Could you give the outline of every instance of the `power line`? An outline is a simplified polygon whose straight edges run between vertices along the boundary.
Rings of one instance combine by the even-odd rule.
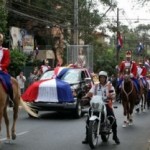
[[[47,10],[44,9],[44,11],[42,11],[43,9],[40,10],[40,9],[34,9],[34,8],[28,7],[26,5],[19,4],[18,2],[17,5],[21,6],[22,8],[30,10],[29,9],[35,12],[35,13],[39,13],[40,15],[43,15],[48,17],[51,17],[52,19],[59,19],[59,20],[63,20],[64,21],[64,18],[61,18],[61,17],[57,17],[60,16],[60,14],[57,14],[57,16],[51,14],[48,14],[49,12],[47,11],[47,12],[43,12]],[[67,18],[67,20],[72,20],[72,18]],[[8,4],[7,7],[10,7],[12,9],[11,6]],[[62,15],[62,12],[61,15]],[[36,7],[35,8],[36,8]],[[55,14],[55,13],[54,13]],[[70,15],[71,16],[71,15]]]
[[[36,21],[40,21],[41,24],[41,22],[47,24],[45,25],[49,24],[51,26],[55,26],[56,25],[55,23],[55,25],[48,20],[38,18],[34,16],[29,15],[15,10],[7,7],[8,10],[21,16],[27,17],[33,19],[38,20]],[[70,27],[71,26],[60,24],[56,24],[59,25],[60,27],[74,29]]]

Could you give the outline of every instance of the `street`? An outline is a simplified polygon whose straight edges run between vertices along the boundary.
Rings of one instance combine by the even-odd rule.
[[[2,128],[1,138],[2,142],[2,149],[5,150],[60,150],[58,149],[65,150],[90,150],[89,145],[84,145],[81,143],[85,136],[85,124],[86,116],[79,119],[74,119],[67,113],[44,112],[40,112],[40,118],[36,119],[29,118],[26,112],[21,109],[19,113],[19,117],[17,123],[17,139],[10,144],[6,144],[5,141],[6,134],[5,133],[5,127],[3,121]],[[150,110],[144,113],[136,114],[134,112],[133,118],[134,122],[133,126],[129,126],[126,128],[122,127],[123,118],[122,111],[122,105],[117,103],[118,108],[115,109],[115,113],[117,118],[118,128],[118,136],[120,139],[121,145],[116,145],[112,139],[112,134],[110,137],[108,143],[102,143],[100,138],[99,143],[96,149],[109,150],[125,150],[129,149],[134,150],[149,150],[150,145],[149,141],[150,135]],[[10,123],[12,123],[12,111],[9,111]]]

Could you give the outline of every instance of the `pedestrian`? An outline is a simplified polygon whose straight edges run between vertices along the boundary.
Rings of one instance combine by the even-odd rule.
[[[26,77],[24,75],[22,71],[20,73],[16,78],[20,87],[21,93],[22,95],[24,93],[25,87]]]
[[[30,72],[30,74],[27,80],[28,80],[28,86],[32,84],[34,81],[34,77],[35,77],[34,73]]]

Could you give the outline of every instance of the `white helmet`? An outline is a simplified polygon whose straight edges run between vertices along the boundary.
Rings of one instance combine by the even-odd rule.
[[[100,71],[99,74],[99,76],[103,76],[108,77],[107,72],[104,71]]]

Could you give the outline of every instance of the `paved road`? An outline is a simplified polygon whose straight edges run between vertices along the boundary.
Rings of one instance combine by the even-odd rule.
[[[52,112],[53,113],[42,112],[39,119],[32,119],[28,118],[27,114],[21,109],[19,113],[19,118],[17,124],[17,135],[18,133],[17,139],[10,144],[5,144],[5,128],[3,123],[2,128],[1,138],[3,142],[2,147],[3,150],[60,150],[90,150],[89,146],[81,144],[81,142],[84,138],[85,130],[85,122],[86,116],[80,119],[74,119],[68,114],[62,113],[60,114]],[[134,117],[134,125],[126,128],[122,128],[122,123],[123,119],[122,112],[122,106],[119,104],[117,104],[118,108],[115,111],[117,117],[118,127],[118,135],[122,144],[118,145],[114,144],[111,137],[108,143],[103,143],[100,141],[97,149],[106,150],[148,150],[149,144],[148,142],[150,137],[150,110],[144,113],[138,114],[134,114],[133,119]],[[9,111],[10,120],[12,123],[12,111]]]

